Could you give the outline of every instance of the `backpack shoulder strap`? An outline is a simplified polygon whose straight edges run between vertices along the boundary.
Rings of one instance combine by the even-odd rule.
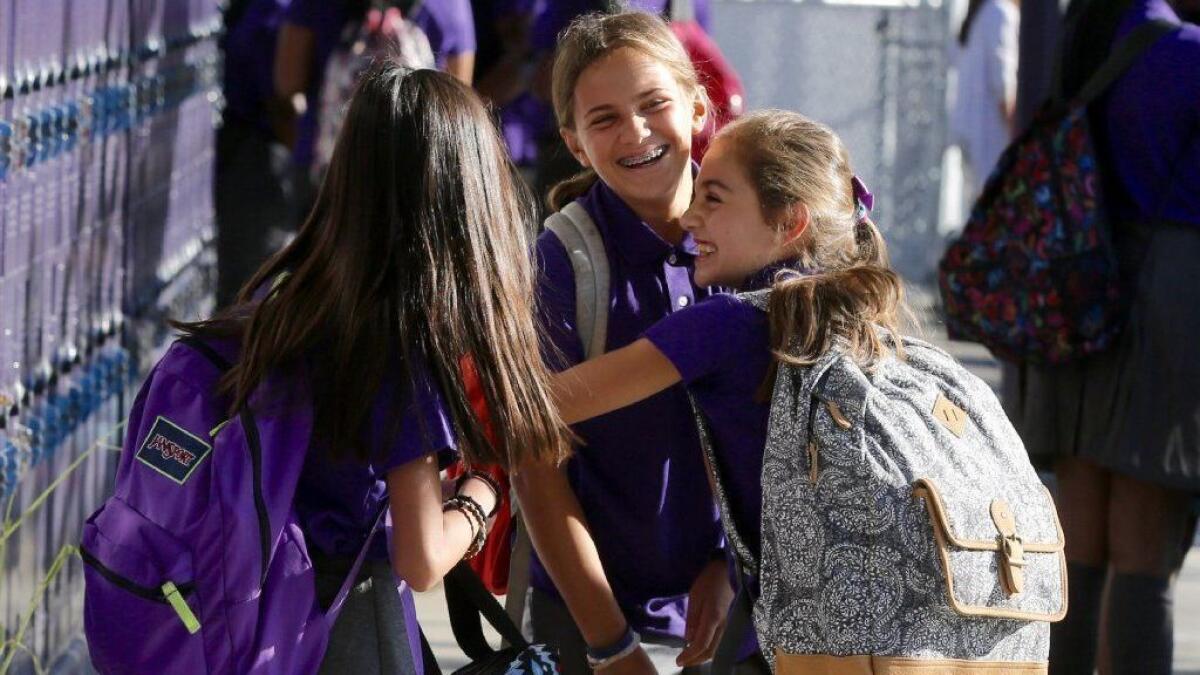
[[[1151,20],[1138,26],[1115,45],[1107,59],[1084,85],[1075,97],[1075,103],[1086,106],[1101,95],[1130,67],[1136,62],[1141,55],[1162,38],[1178,29],[1178,24],[1165,20]]]
[[[567,251],[574,272],[576,305],[576,329],[582,342],[585,360],[604,353],[606,344],[610,281],[610,272],[604,242],[592,218],[578,202],[572,202],[546,220],[546,226],[559,240]]]
[[[203,356],[215,366],[223,373],[227,372],[232,368],[232,364],[202,339],[194,335],[189,335],[179,338],[179,342],[187,346]]]

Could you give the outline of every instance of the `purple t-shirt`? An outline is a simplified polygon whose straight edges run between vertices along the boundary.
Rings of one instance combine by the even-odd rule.
[[[576,17],[592,12],[603,11],[605,3],[595,0],[555,0],[550,3],[546,11],[538,16],[532,27],[532,46],[535,51],[552,51],[557,43],[557,37]],[[628,5],[629,9],[662,15],[669,9],[670,0],[629,0]],[[710,0],[693,0],[694,18],[706,31],[710,31]]]
[[[444,68],[447,58],[476,50],[476,36],[472,8],[469,0],[425,0],[417,12],[410,19],[425,32],[435,57],[437,68]]]
[[[439,387],[419,365],[405,382],[398,376],[386,377],[373,403],[367,430],[368,459],[365,463],[352,460],[333,461],[323,447],[311,447],[298,484],[295,507],[308,543],[329,557],[352,557],[356,555],[380,507],[388,497],[385,477],[389,471],[429,453],[437,453],[439,467],[444,467],[457,457],[457,447],[450,414]],[[383,537],[376,537],[369,552],[370,558],[388,559],[388,546]]]
[[[574,430],[584,442],[569,463],[566,473],[585,514],[616,600],[633,628],[646,635],[683,637],[686,620],[686,594],[706,563],[723,554],[721,530],[707,482],[695,426],[684,389],[678,385],[633,406],[575,425]],[[594,220],[604,240],[610,267],[610,304],[606,349],[611,350],[630,344],[658,320],[711,295],[691,282],[695,247],[689,238],[679,246],[668,245],[606,185],[599,182],[578,201]],[[574,276],[568,255],[556,236],[547,231],[538,238],[537,253],[540,263],[539,298],[545,321],[543,334],[551,365],[559,370],[581,362],[584,353],[575,324]],[[555,594],[551,579],[535,555],[531,571],[531,585],[540,590]]]
[[[1130,201],[1116,200],[1114,206],[1127,218],[1143,221],[1159,218],[1200,225],[1200,26],[1185,23],[1182,28],[1156,43],[1114,85],[1106,96],[1103,109],[1107,117],[1108,155]],[[1165,0],[1137,0],[1124,18],[1118,32],[1119,38],[1149,19],[1181,21]]]
[[[678,370],[685,385],[708,420],[718,470],[725,486],[731,512],[739,533],[756,558],[760,555],[761,532],[761,478],[770,404],[769,400],[758,400],[757,393],[767,375],[771,361],[769,327],[766,313],[732,295],[715,295],[707,300],[663,319],[645,332],[645,336]],[[751,278],[739,291],[764,289],[780,266],[773,266]]]

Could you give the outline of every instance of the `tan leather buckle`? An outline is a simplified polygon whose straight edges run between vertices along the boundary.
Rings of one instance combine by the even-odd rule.
[[[1002,564],[1000,565],[1002,586],[1009,597],[1020,594],[1024,586],[1024,574],[1023,569],[1026,565],[1023,541],[1016,533],[1015,520],[1012,510],[1005,501],[998,499],[992,502],[990,512],[1001,538],[1000,556]]]

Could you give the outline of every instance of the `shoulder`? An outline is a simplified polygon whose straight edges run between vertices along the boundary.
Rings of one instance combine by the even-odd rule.
[[[690,307],[675,312],[662,319],[648,329],[643,335],[674,364],[688,384],[708,374],[744,363],[746,355],[769,350],[769,328],[766,314],[749,303],[727,294],[717,294]]]

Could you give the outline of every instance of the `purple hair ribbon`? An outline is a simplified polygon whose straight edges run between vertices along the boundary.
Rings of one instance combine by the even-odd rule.
[[[867,188],[865,184],[859,176],[854,175],[851,180],[852,187],[856,206],[855,220],[860,222],[868,217],[874,205],[874,199],[873,195]]]

